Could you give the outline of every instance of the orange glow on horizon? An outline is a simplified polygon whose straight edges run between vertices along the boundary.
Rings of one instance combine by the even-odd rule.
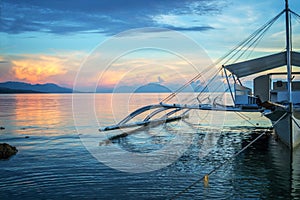
[[[118,71],[105,71],[105,73],[103,73],[99,81],[99,85],[101,86],[108,87],[113,87],[118,84],[124,75],[124,72]]]

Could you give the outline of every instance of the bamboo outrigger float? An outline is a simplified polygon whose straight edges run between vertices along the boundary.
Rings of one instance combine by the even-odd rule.
[[[171,122],[188,116],[189,111],[194,110],[206,110],[236,112],[260,112],[273,123],[276,134],[282,142],[292,149],[300,144],[300,81],[294,80],[295,76],[299,75],[299,72],[293,72],[292,67],[300,67],[300,53],[292,50],[291,25],[290,14],[300,19],[300,15],[290,10],[288,0],[285,0],[285,9],[251,35],[244,41],[216,63],[220,65],[219,72],[223,71],[225,75],[228,88],[225,92],[230,92],[232,99],[233,105],[221,105],[216,103],[215,100],[210,103],[203,103],[200,97],[204,93],[207,86],[199,92],[195,99],[197,103],[167,103],[192,82],[199,79],[201,75],[199,74],[181,88],[159,103],[142,107],[131,113],[116,125],[100,128],[99,131],[106,131],[118,129],[129,128],[148,125],[152,123],[158,124]],[[283,13],[285,17],[286,46],[284,51],[269,55],[249,60],[227,64],[229,59],[235,56],[240,57],[245,53],[244,51],[254,46],[264,35],[264,34]],[[271,73],[260,75],[253,80],[254,91],[244,86],[240,80],[241,78],[278,68],[286,65],[286,72]],[[152,112],[141,121],[132,122],[135,117],[151,110]],[[286,75],[286,82],[275,78],[279,75]],[[219,76],[215,75],[211,80]],[[161,117],[160,113],[166,113]]]

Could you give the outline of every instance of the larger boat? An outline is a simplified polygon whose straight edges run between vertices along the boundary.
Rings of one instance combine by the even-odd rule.
[[[199,91],[195,99],[198,103],[167,103],[186,87],[199,78],[202,74],[199,74],[177,91],[176,91],[158,104],[150,105],[145,106],[136,110],[123,119],[118,124],[101,128],[98,130],[104,131],[141,126],[145,126],[151,123],[166,123],[186,117],[189,112],[194,109],[235,112],[260,112],[267,118],[271,120],[275,133],[282,142],[292,149],[300,144],[300,82],[296,76],[300,74],[299,72],[293,71],[293,67],[300,67],[300,53],[292,50],[291,37],[291,15],[300,18],[300,16],[289,8],[288,0],[285,0],[285,9],[252,34],[244,41],[216,63],[220,65],[219,71],[223,71],[226,77],[227,93],[229,92],[233,103],[229,105],[221,105],[215,102],[216,98],[210,103],[203,102],[200,97],[206,90],[211,81],[208,81],[207,85]],[[239,62],[229,63],[227,58],[240,57],[243,55],[245,50],[247,50],[263,37],[264,33],[270,28],[279,17],[285,15],[285,50],[273,54]],[[241,78],[254,75],[259,74],[253,80],[253,90],[242,83]],[[150,110],[154,110],[141,121],[132,121],[135,117]],[[286,70],[273,72],[272,69],[282,69],[283,65]],[[218,73],[213,77],[210,80],[220,76]],[[285,81],[278,77],[286,76]],[[266,71],[270,73],[264,74],[261,73]],[[158,114],[165,113],[161,115]]]

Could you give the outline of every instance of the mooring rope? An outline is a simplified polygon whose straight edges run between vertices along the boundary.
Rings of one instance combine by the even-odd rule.
[[[286,112],[285,114],[280,117],[274,124],[262,133],[252,141],[239,151],[216,167],[208,173],[203,176],[181,191],[173,196],[170,200],[174,200],[178,198],[195,186],[197,184],[202,181],[203,181],[207,184],[208,184],[209,178],[209,176],[218,170],[222,167],[230,162],[239,155],[247,149],[254,143],[269,131],[274,128],[275,125],[284,118],[287,114]]]
[[[257,124],[255,124],[250,121],[252,119],[248,117],[241,113],[237,112],[234,113],[236,114],[241,118],[248,122],[250,124],[255,127],[257,127]]]

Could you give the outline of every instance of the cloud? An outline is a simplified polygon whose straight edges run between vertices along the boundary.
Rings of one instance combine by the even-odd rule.
[[[59,34],[82,33],[88,32],[103,33],[108,35],[115,34],[128,29],[144,27],[168,27],[176,30],[189,31],[195,30],[199,31],[211,28],[209,25],[188,27],[172,27],[165,24],[160,24],[154,20],[155,16],[166,14],[175,15],[186,15],[194,14],[198,15],[219,13],[224,5],[225,0],[188,0],[184,1],[178,0],[153,1],[150,3],[145,1],[135,0],[129,0],[125,1],[121,0],[95,0],[87,1],[83,0],[65,1],[56,0],[50,1],[26,0],[28,1],[4,0],[1,3],[1,20],[0,31],[12,34],[34,31]]]
[[[102,75],[100,79],[99,85],[100,84],[101,86],[108,87],[113,87],[121,80],[125,73],[125,72],[118,70],[112,70],[110,71],[105,71]]]
[[[4,62],[0,62],[1,73],[0,74],[0,82],[11,81],[22,81],[34,84],[41,83],[54,83],[63,86],[67,87],[72,88],[78,70],[80,66],[86,55],[86,52],[82,51],[57,51],[56,54],[26,54],[14,55],[12,54],[8,55],[0,56],[0,60],[6,61]]]
[[[214,28],[210,26],[199,26],[183,27],[167,26],[166,28],[178,31],[204,31],[209,30]]]
[[[18,60],[12,61],[12,72],[16,79],[29,82],[32,83],[43,83],[49,81],[49,77],[53,76],[62,75],[66,74],[67,71],[64,69],[63,65],[63,61],[58,58],[54,57],[46,56],[41,56],[43,57],[32,59],[28,59]]]

